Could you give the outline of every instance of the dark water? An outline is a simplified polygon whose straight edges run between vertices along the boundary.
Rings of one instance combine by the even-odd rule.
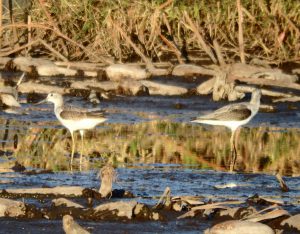
[[[244,200],[257,193],[261,196],[284,201],[289,212],[294,213],[300,213],[299,203],[300,193],[300,181],[298,177],[288,177],[284,178],[290,189],[288,193],[282,193],[274,175],[261,173],[239,173],[233,174],[211,170],[198,169],[196,165],[172,164],[118,164],[117,172],[119,176],[113,188],[123,188],[137,195],[136,200],[153,206],[157,199],[167,186],[171,188],[172,195],[188,195],[199,196],[200,200],[207,201],[211,199],[215,201],[222,201],[230,199]],[[220,107],[226,104],[221,102],[216,103],[211,101],[208,97],[191,97],[187,98],[177,97],[118,97],[112,100],[103,101],[100,106],[110,111],[108,123],[134,124],[159,119],[166,119],[176,122],[189,122],[192,118]],[[70,173],[62,171],[52,174],[28,175],[12,172],[2,172],[0,188],[52,187],[65,185],[76,186],[81,186],[89,188],[99,188],[99,182],[97,175],[98,171],[96,169],[87,171]],[[193,219],[179,220],[175,219],[169,222],[131,222],[127,223],[113,222],[81,222],[84,226],[93,228],[94,233],[145,233],[149,232],[169,233],[170,231],[178,233],[200,233],[212,223],[209,219],[205,222]],[[292,108],[286,104],[277,105],[278,113],[259,113],[248,126],[273,126],[278,127],[288,132],[290,128],[299,129],[300,125],[300,103],[294,103]],[[1,113],[0,117],[7,120],[15,119],[29,123],[21,126],[9,125],[8,129],[20,130],[41,124],[41,128],[49,127],[49,121],[55,123],[54,127],[62,128],[56,121],[51,104],[38,107],[27,104],[23,104],[28,115],[16,115]],[[33,220],[28,221],[0,219],[0,233],[17,232],[21,231],[25,233],[62,233],[61,221]],[[81,98],[67,97],[65,102],[87,107],[94,107]],[[6,160],[7,154],[0,158],[2,162]],[[33,202],[39,206],[43,206],[31,200],[25,201],[29,203]],[[2,125],[0,131],[5,131],[6,127]]]

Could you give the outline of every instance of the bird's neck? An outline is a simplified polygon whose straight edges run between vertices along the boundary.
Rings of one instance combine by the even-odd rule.
[[[54,108],[55,110],[60,108],[63,107],[64,103],[63,104],[63,100],[57,100],[54,104]]]
[[[258,112],[260,105],[260,97],[258,97],[254,96],[253,98],[252,96],[250,103],[252,107],[252,111],[256,113]]]

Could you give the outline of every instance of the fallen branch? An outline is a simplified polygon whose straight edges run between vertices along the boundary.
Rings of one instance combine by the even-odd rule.
[[[258,78],[250,78],[240,77],[232,75],[231,74],[228,78],[228,80],[235,81],[233,80],[238,80],[242,82],[244,82],[248,84],[260,85],[267,86],[271,86],[287,88],[296,90],[300,90],[300,85],[296,83],[289,83],[282,81],[271,80]]]

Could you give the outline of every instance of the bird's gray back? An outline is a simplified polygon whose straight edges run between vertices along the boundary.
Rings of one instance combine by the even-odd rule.
[[[207,115],[199,117],[199,119],[204,120],[211,120],[230,121],[230,120],[234,121],[238,120],[237,121],[241,120],[246,119],[251,116],[251,111],[248,107],[248,103],[236,103],[238,104],[233,104],[225,106]]]
[[[100,109],[94,110],[89,110],[76,107],[72,106],[64,106],[61,108],[61,112],[59,113],[61,118],[65,119],[74,120],[78,120],[88,118],[96,118],[94,119],[100,118],[104,118],[105,116],[105,114],[103,110],[98,110]]]

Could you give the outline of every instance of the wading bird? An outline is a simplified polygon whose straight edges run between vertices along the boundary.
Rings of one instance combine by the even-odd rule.
[[[235,135],[236,131],[240,126],[248,123],[257,113],[259,109],[260,103],[261,94],[261,90],[255,89],[252,93],[251,102],[244,102],[232,104],[227,105],[209,114],[199,117],[195,120],[191,121],[192,122],[207,124],[212,125],[222,125],[227,127],[231,129],[231,136],[230,140],[231,150],[231,154],[230,173],[234,170],[235,161],[236,163],[237,153],[235,143]]]
[[[54,112],[57,118],[61,123],[64,126],[70,131],[72,139],[72,148],[71,159],[70,164],[72,169],[74,152],[75,148],[75,143],[74,132],[79,130],[81,137],[81,143],[80,166],[81,169],[82,159],[83,145],[84,131],[95,128],[99,124],[107,120],[107,118],[105,118],[104,111],[97,109],[86,109],[70,106],[64,105],[64,103],[62,95],[57,93],[49,93],[46,99],[43,100],[36,104],[40,104],[46,102],[52,102],[54,105]]]

